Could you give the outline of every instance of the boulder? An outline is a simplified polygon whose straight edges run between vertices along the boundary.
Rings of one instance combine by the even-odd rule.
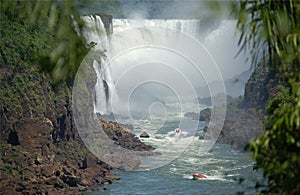
[[[113,140],[115,144],[119,145],[124,148],[136,151],[150,151],[155,149],[151,146],[145,144],[138,139],[135,135],[130,132],[133,127],[132,125],[122,124],[116,122],[110,121],[108,121],[104,119],[99,119],[98,121],[98,125],[103,128],[104,132],[106,133],[109,138]],[[148,138],[150,137],[147,133],[143,135],[141,135],[141,138]]]
[[[208,126],[206,126],[203,128],[203,132],[206,133],[208,130]]]
[[[89,186],[89,182],[84,178],[81,178],[79,184],[83,186]]]
[[[80,177],[77,177],[73,175],[69,175],[65,174],[60,177],[62,181],[71,187],[76,187],[80,182]]]
[[[53,176],[51,177],[47,179],[46,179],[45,183],[48,185],[56,186],[61,185],[64,183],[57,177]]]
[[[139,136],[142,138],[150,138],[149,134],[145,132],[144,132]]]
[[[23,147],[42,148],[43,144],[46,143],[50,143],[52,142],[51,135],[53,128],[51,121],[47,118],[41,117],[37,117],[39,118],[29,118],[21,120],[15,122],[13,126],[14,128],[10,134],[11,134],[11,142],[12,142],[16,143],[11,145],[22,145]]]
[[[54,176],[54,174],[56,167],[52,165],[45,165],[41,168],[41,172],[43,176],[47,177],[51,177],[53,174]]]

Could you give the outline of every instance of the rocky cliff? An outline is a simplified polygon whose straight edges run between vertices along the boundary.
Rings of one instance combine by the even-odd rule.
[[[261,115],[265,114],[267,103],[267,101],[275,97],[278,91],[276,90],[276,86],[278,85],[280,81],[279,77],[266,60],[262,60],[258,65],[254,72],[252,74],[245,86],[245,90],[244,97],[243,107],[248,108],[254,108],[259,111]]]
[[[218,138],[217,142],[225,144],[230,144],[234,148],[241,150],[243,150],[247,143],[251,140],[257,138],[258,135],[262,133],[265,127],[264,126],[263,119],[266,114],[266,109],[268,100],[274,98],[278,92],[277,86],[280,84],[278,76],[271,68],[266,61],[262,60],[257,67],[250,77],[248,81],[245,86],[244,98],[240,97],[233,100],[227,103],[226,115],[222,130]],[[196,113],[186,113],[185,116],[190,117],[195,120],[205,121],[208,123],[210,119],[210,109],[208,108],[200,112],[200,114]]]
[[[50,74],[40,71],[40,65],[34,59],[35,52],[41,50],[47,50],[49,39],[42,29],[31,28],[13,18],[6,17],[3,13],[0,19],[1,25],[0,55],[0,142],[0,169],[1,173],[0,182],[0,194],[12,194],[16,193],[29,194],[55,194],[59,193],[70,194],[96,186],[107,184],[118,178],[111,173],[111,167],[98,159],[90,153],[80,139],[73,119],[72,102],[72,82],[65,81],[58,84],[52,83]],[[119,143],[140,150],[148,150],[152,149],[137,140],[129,133],[118,133],[126,130],[116,126],[107,126],[107,133],[113,134]],[[111,21],[111,17],[106,17],[108,21],[103,24],[108,25]],[[90,84],[95,85],[96,80],[92,79]]]
[[[274,98],[278,92],[277,87],[279,84],[279,78],[277,74],[273,71],[269,64],[267,60],[262,60],[258,65],[250,77],[248,81],[245,86],[244,99],[234,102],[228,104],[226,116],[222,130],[218,140],[221,143],[231,144],[234,147],[243,150],[246,144],[251,140],[257,138],[257,136],[263,132],[265,127],[264,126],[263,119],[266,114],[266,109],[268,100]]]
[[[0,128],[1,136],[1,155],[0,159],[1,171],[1,191],[5,193],[21,192],[24,193],[57,193],[62,192],[68,189],[69,192],[87,189],[90,185],[99,185],[107,183],[111,183],[112,179],[118,179],[110,173],[110,167],[104,163],[97,160],[85,147],[81,142],[79,137],[72,117],[71,100],[71,92],[72,88],[68,83],[63,83],[55,86],[51,84],[51,80],[49,75],[45,73],[40,73],[34,64],[31,68],[20,65],[15,72],[7,67],[1,68],[0,88],[1,94],[1,124]]]

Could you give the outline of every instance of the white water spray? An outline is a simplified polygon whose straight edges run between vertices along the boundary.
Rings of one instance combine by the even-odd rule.
[[[89,16],[84,16],[82,17],[86,24],[86,28],[83,33],[86,39],[88,44],[96,44],[96,48],[103,52],[103,54],[100,58],[100,62],[94,61],[93,66],[97,76],[97,82],[95,86],[94,110],[95,113],[105,114],[109,114],[112,112],[111,105],[111,97],[114,92],[114,85],[111,74],[111,70],[110,66],[103,66],[107,63],[108,57],[106,51],[108,45],[103,44],[106,43],[101,41],[107,38],[107,31],[100,16],[96,15],[91,15]]]
[[[109,66],[108,63],[110,59],[110,51],[114,49],[112,45],[106,44],[110,42],[102,41],[102,40],[106,39],[108,35],[102,20],[100,16],[96,15],[92,15],[88,16],[84,16],[82,17],[86,24],[86,28],[84,31],[84,35],[86,39],[88,44],[96,44],[96,48],[103,52],[106,56],[102,57],[100,62],[94,61],[93,66],[96,72],[97,76],[97,82],[95,86],[94,112],[102,114],[109,114],[113,111],[112,106],[112,99],[117,100],[118,96],[115,90],[114,79],[112,76],[112,69],[114,70],[114,67]],[[141,20],[119,19],[113,19],[113,28],[114,32],[120,32],[127,29],[140,28],[141,30],[137,32],[137,37],[133,37],[133,39],[142,39],[145,37],[149,37],[155,39],[158,37],[153,37],[149,34],[145,35],[142,27],[150,26],[154,26],[167,28],[174,29],[179,32],[183,32],[188,34],[194,37],[198,37],[200,30],[200,20],[157,20],[159,19],[151,20]],[[126,44],[133,40],[123,40],[120,37],[120,44]],[[161,41],[165,41],[165,37],[160,37]],[[114,94],[115,98],[112,98],[112,94]],[[165,36],[169,36],[166,33]],[[122,67],[126,69],[128,67]],[[115,71],[117,73],[119,71]]]

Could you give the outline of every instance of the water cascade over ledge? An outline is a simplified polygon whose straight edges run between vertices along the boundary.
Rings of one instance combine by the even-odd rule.
[[[111,113],[111,99],[110,97],[113,92],[114,88],[114,84],[112,80],[110,67],[105,67],[101,64],[106,64],[107,58],[105,51],[108,45],[103,45],[102,40],[108,37],[108,32],[112,32],[111,25],[109,25],[109,29],[105,28],[105,26],[100,16],[98,15],[91,15],[87,16],[82,17],[86,24],[86,28],[84,31],[84,35],[89,45],[96,45],[98,49],[99,49],[103,52],[99,60],[100,61],[94,60],[93,67],[95,70],[97,77],[97,81],[95,86],[94,109],[94,113],[107,114]]]
[[[171,19],[167,20],[153,19],[134,20],[130,19],[112,19],[113,34],[108,34],[104,19],[97,15],[82,16],[87,25],[83,34],[86,38],[88,46],[93,46],[87,61],[83,64],[87,67],[81,70],[90,70],[97,75],[97,82],[93,79],[89,85],[94,93],[92,99],[94,106],[94,113],[104,115],[114,114],[114,118],[119,124],[133,124],[132,133],[138,136],[144,132],[139,132],[139,128],[149,133],[151,144],[160,155],[148,156],[137,151],[121,147],[110,139],[106,139],[106,134],[100,131],[97,140],[94,136],[86,137],[84,141],[88,143],[100,140],[89,149],[104,162],[122,166],[122,159],[119,155],[132,156],[142,162],[142,167],[149,169],[157,168],[179,157],[193,141],[198,141],[198,133],[203,130],[198,121],[191,121],[185,118],[184,114],[188,112],[199,112],[202,108],[196,100],[198,98],[197,89],[201,84],[206,85],[213,94],[225,91],[223,84],[213,88],[209,88],[208,83],[216,79],[223,80],[217,65],[201,42],[199,41],[203,35],[200,28],[201,21],[196,19],[183,20]],[[224,120],[225,108],[212,111],[211,123],[217,127],[205,134],[204,138],[205,142],[201,143],[201,155],[205,154],[213,146],[220,131],[221,124]],[[173,135],[173,128],[178,128],[182,130],[182,135]],[[146,121],[148,126],[141,127],[141,121]],[[88,77],[80,81],[89,80],[89,73],[83,72]],[[84,129],[80,130],[86,134],[89,130]],[[169,123],[173,123],[171,127],[166,128]],[[129,166],[135,166],[129,162],[126,162]],[[216,102],[212,97],[212,105]],[[225,102],[224,97],[219,103]],[[137,167],[129,167],[133,169],[140,169]],[[100,116],[105,118],[108,116]]]
[[[99,61],[94,60],[93,66],[97,75],[97,82],[95,86],[94,109],[95,113],[105,114],[109,114],[113,111],[112,106],[112,94],[118,99],[117,94],[115,88],[115,82],[113,77],[114,71],[114,67],[107,66],[103,67],[109,62],[110,58],[110,50],[114,49],[111,45],[107,44],[110,41],[101,41],[108,37],[107,29],[104,24],[103,21],[99,15],[90,15],[88,16],[82,16],[83,20],[86,22],[87,26],[84,32],[84,35],[86,39],[88,44],[92,45],[96,45],[95,49],[96,48],[103,52],[103,56],[101,57]],[[120,37],[120,44],[127,44],[127,42],[138,40],[147,37],[157,39],[157,37],[152,37],[152,35],[146,34],[143,28],[148,26],[159,27],[167,28],[175,30],[178,32],[182,32],[194,37],[195,38],[199,38],[200,30],[200,20],[193,19],[189,20],[180,20],[172,19],[168,20],[154,19],[145,19],[141,20],[127,19],[112,19],[112,25],[109,26],[109,32],[121,32],[128,29],[137,29],[137,35],[133,35],[132,38],[134,40],[123,40]],[[160,37],[161,41],[165,41],[165,37]],[[115,74],[118,74],[118,71],[115,71]],[[164,36],[168,36],[166,32]]]

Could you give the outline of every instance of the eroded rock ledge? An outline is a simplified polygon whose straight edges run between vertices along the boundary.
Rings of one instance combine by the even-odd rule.
[[[149,145],[147,145],[140,141],[139,138],[135,137],[131,132],[130,134],[130,129],[126,126],[122,124],[120,124],[116,122],[108,121],[103,119],[99,119],[98,124],[101,125],[104,131],[108,136],[111,139],[118,145],[122,146],[122,147],[130,150],[139,151],[150,151],[155,149],[155,148]]]
[[[112,167],[97,159],[94,155],[89,152],[82,142],[78,141],[63,141],[55,143],[52,136],[54,130],[52,122],[48,118],[42,117],[38,117],[19,120],[13,124],[13,128],[9,133],[8,140],[8,144],[2,144],[1,149],[1,157],[0,161],[1,169],[1,182],[5,187],[1,186],[1,190],[4,194],[21,193],[27,194],[42,193],[56,194],[59,193],[70,194],[88,189],[92,186],[97,186],[112,183],[112,180],[117,180],[119,177],[111,173]],[[106,134],[119,145],[129,149],[140,151],[149,151],[155,149],[143,143],[137,138],[123,125],[114,122],[106,121],[101,119],[97,123],[102,126]]]
[[[263,122],[259,114],[256,109],[252,108],[239,108],[235,105],[228,104],[224,124],[222,125],[222,129],[218,137],[217,142],[224,144],[230,144],[234,148],[243,151],[245,147],[250,140],[256,139],[259,134],[263,131],[264,127]],[[208,126],[210,119],[210,114],[211,112],[209,108],[208,108],[201,111],[200,114],[192,112],[186,113],[184,117],[189,117],[194,120],[205,121]],[[206,133],[209,133],[210,129],[213,131],[215,127],[211,126]]]
[[[48,118],[40,117],[38,118],[25,119],[15,122],[10,133],[9,144],[2,144],[1,151],[1,158],[0,163],[2,168],[1,183],[6,186],[0,190],[5,194],[9,194],[18,192],[31,194],[36,193],[65,193],[69,194],[88,189],[89,186],[107,184],[111,183],[115,179],[120,179],[110,172],[111,168],[110,166],[100,161],[89,152],[82,143],[75,141],[61,142],[54,145],[52,136],[53,130],[53,126],[51,122]],[[13,177],[14,182],[11,182]]]

